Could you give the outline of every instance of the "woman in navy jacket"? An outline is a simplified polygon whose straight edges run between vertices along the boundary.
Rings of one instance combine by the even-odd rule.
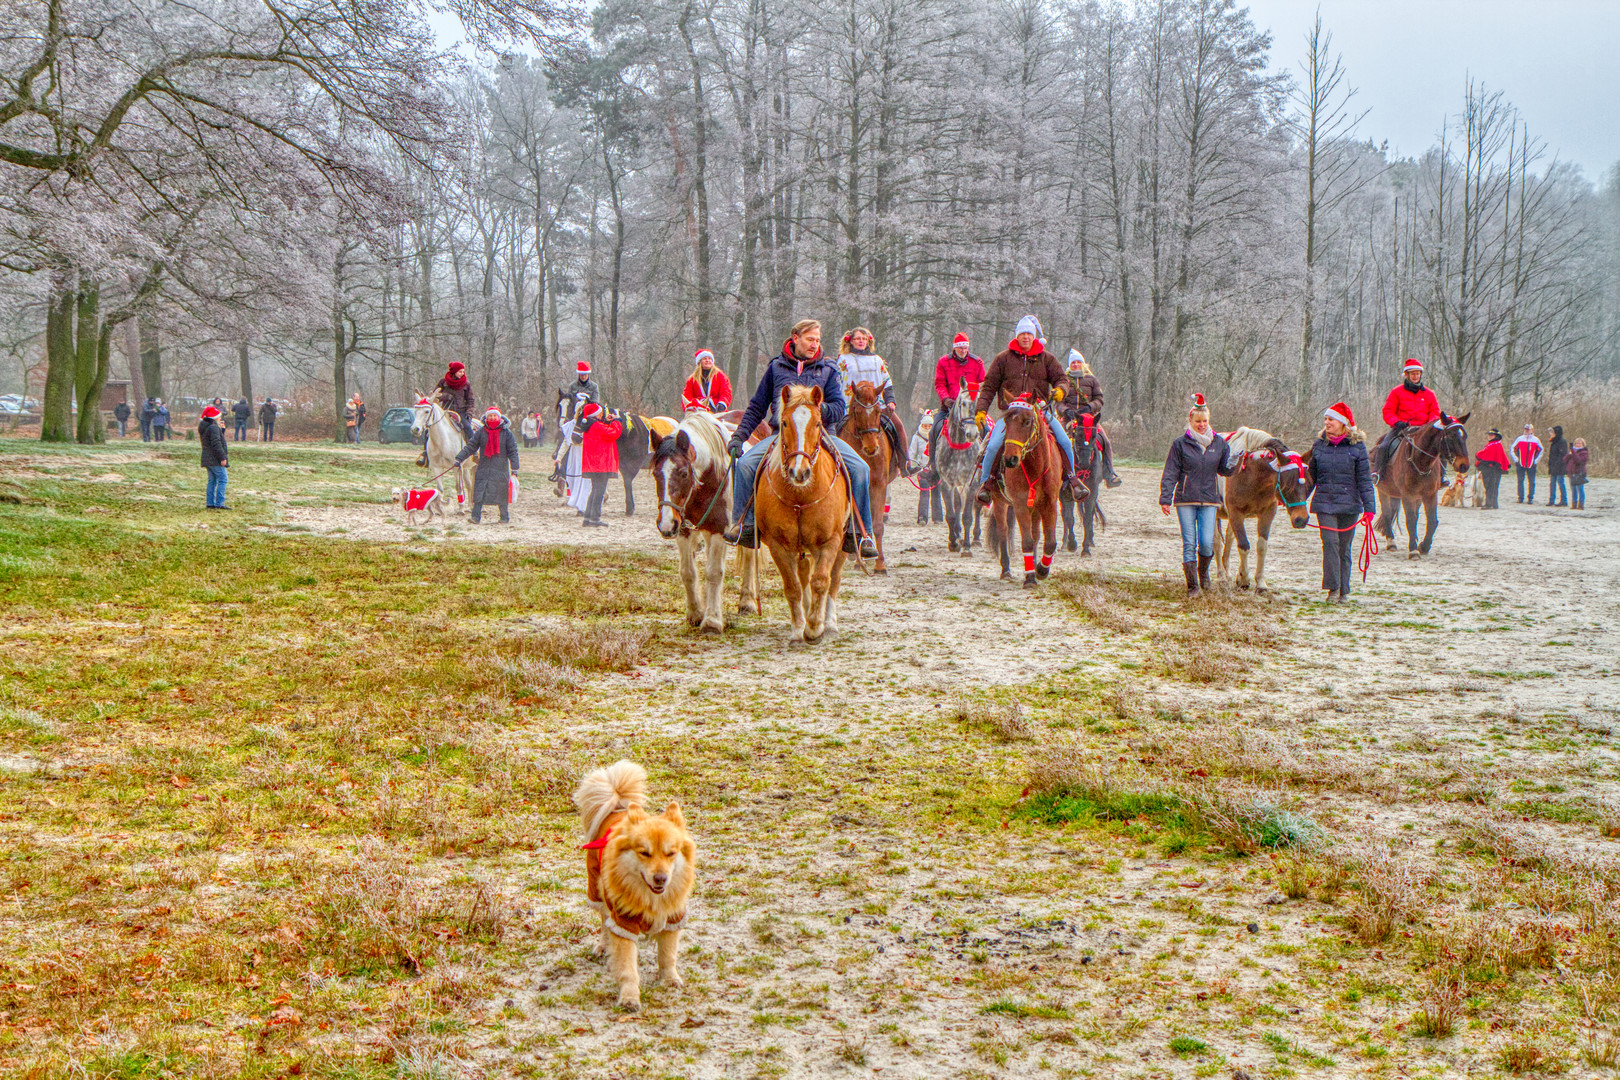
[[[1183,547],[1182,560],[1189,599],[1209,588],[1208,566],[1213,554],[1218,508],[1224,499],[1217,476],[1229,476],[1235,471],[1227,442],[1212,429],[1209,410],[1202,394],[1194,394],[1188,416],[1188,428],[1171,444],[1162,478],[1160,503],[1163,513],[1169,515],[1174,504],[1179,521]]]
[[[1323,548],[1323,587],[1328,593],[1327,600],[1342,603],[1349,594],[1356,522],[1362,521],[1369,530],[1376,507],[1376,498],[1364,433],[1355,427],[1352,410],[1340,401],[1324,411],[1324,429],[1309,451],[1309,463],[1315,486],[1310,508],[1317,516]]]

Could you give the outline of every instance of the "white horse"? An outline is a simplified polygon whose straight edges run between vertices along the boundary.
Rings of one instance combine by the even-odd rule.
[[[474,458],[470,457],[458,467],[455,463],[455,458],[467,444],[462,431],[438,402],[437,395],[432,399],[420,396],[413,410],[412,438],[426,435],[426,450],[430,474],[436,477],[450,470],[454,472],[459,514],[467,513],[466,501],[473,491]]]

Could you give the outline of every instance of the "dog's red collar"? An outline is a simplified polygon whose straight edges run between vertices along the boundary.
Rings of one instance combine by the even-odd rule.
[[[612,838],[615,828],[609,828],[601,837],[594,841],[580,845],[579,850],[599,850],[604,849]]]

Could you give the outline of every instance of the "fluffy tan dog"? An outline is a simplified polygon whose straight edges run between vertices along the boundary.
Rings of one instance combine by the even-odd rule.
[[[572,797],[580,812],[585,843],[588,899],[602,916],[601,937],[594,953],[608,955],[610,970],[619,985],[618,1006],[633,1013],[641,1009],[637,944],[652,937],[657,939],[658,980],[676,988],[683,984],[677,970],[679,941],[695,876],[695,848],[677,802],[671,802],[660,815],[646,814],[646,771],[634,762],[623,760],[585,775]]]

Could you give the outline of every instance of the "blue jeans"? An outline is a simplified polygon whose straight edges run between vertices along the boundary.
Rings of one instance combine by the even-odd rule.
[[[234,441],[245,441],[247,437],[247,421],[244,419],[237,419],[234,423]]]
[[[1568,505],[1569,496],[1565,473],[1549,474],[1550,488],[1548,505]]]
[[[206,491],[206,506],[211,507],[223,507],[225,503],[225,494],[227,483],[227,469],[223,466],[207,466],[208,477]]]
[[[1005,418],[997,420],[988,441],[981,466],[981,484],[989,481],[996,460],[1004,444],[1005,438]],[[1043,413],[1056,440],[1069,462],[1071,474],[1074,466],[1074,451],[1069,438],[1061,423],[1056,422],[1048,407]]]
[[[1177,505],[1176,509],[1182,538],[1182,563],[1195,562],[1197,555],[1213,556],[1218,507],[1214,505]]]
[[[761,464],[778,437],[773,435],[752,446],[733,464],[733,520],[750,524],[753,520],[753,505],[754,481]],[[870,496],[870,471],[866,463],[851,446],[836,437],[828,435],[828,439],[840,456],[849,474],[856,509],[865,532],[870,535],[873,529]]]

